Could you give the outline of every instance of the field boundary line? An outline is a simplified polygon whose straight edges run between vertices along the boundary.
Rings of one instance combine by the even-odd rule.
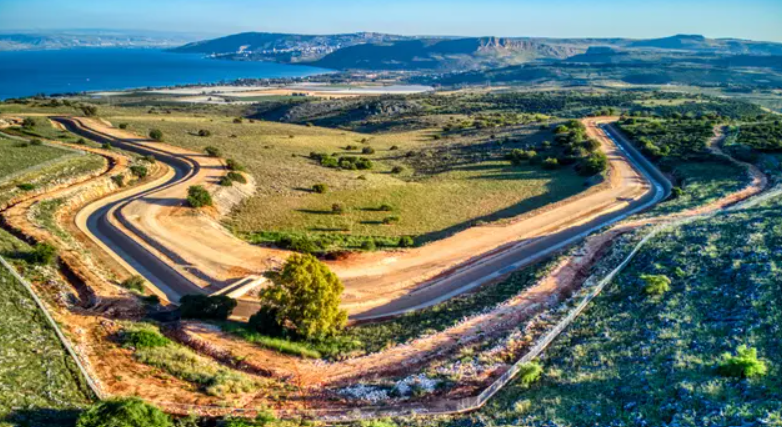
[[[88,386],[97,399],[102,400],[108,396],[103,392],[82,363],[78,354],[60,328],[59,325],[51,315],[42,300],[38,297],[30,283],[22,276],[0,255],[0,265],[10,272],[13,277],[24,287],[31,296],[40,310],[42,311],[49,324],[53,329],[58,338],[76,364],[81,374],[84,378]]]

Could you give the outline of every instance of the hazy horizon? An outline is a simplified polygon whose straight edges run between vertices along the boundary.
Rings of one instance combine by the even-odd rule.
[[[97,3],[86,0],[57,1],[47,0],[0,0],[0,33],[103,30],[108,31],[179,33],[216,37],[242,32],[266,32],[308,34],[354,33],[363,31],[405,35],[432,36],[479,36],[577,38],[656,38],[682,34],[697,34],[712,38],[734,38],[764,41],[782,42],[782,2],[774,0],[716,1],[679,0],[623,1],[594,0],[588,3],[575,0],[555,0],[544,3],[525,0],[487,0],[479,4],[464,0],[404,0],[367,3],[356,0],[335,0],[327,3],[315,0],[289,0],[285,2],[238,0],[138,0],[132,4],[111,0]]]

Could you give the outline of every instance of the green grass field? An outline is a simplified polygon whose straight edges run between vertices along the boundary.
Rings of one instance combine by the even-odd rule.
[[[71,152],[52,147],[42,145],[38,146],[24,146],[18,141],[3,138],[0,134],[0,181],[4,177],[22,170],[72,154]]]
[[[541,381],[529,387],[514,383],[505,389],[480,412],[457,420],[451,419],[438,425],[612,426],[663,425],[691,426],[782,425],[782,343],[779,339],[782,320],[782,300],[779,286],[782,281],[782,236],[780,202],[776,201],[743,212],[702,221],[660,235],[653,240],[575,323],[551,346],[542,361],[546,370]],[[747,345],[756,349],[769,368],[766,376],[748,379],[723,377],[716,370],[722,353],[734,353],[739,345]],[[671,290],[658,298],[644,294],[643,274],[664,274],[672,279]]]
[[[366,236],[419,236],[422,242],[437,239],[481,221],[491,221],[512,217],[573,195],[584,189],[584,179],[571,170],[546,171],[539,166],[510,166],[508,162],[492,158],[467,161],[432,149],[455,143],[447,140],[434,140],[432,131],[368,135],[339,130],[265,122],[234,124],[231,118],[217,116],[201,117],[168,115],[160,118],[152,116],[119,116],[111,118],[114,123],[127,123],[132,131],[145,136],[153,128],[161,129],[168,143],[200,151],[207,146],[217,146],[226,158],[233,158],[244,164],[258,182],[257,194],[240,206],[227,223],[235,232],[256,241],[264,241],[258,232],[273,232],[313,234],[332,233]],[[310,152],[367,157],[374,163],[373,169],[353,171],[327,168],[309,158]],[[418,173],[407,153],[411,153],[420,164],[422,158],[437,162],[452,162],[452,166],[438,171]],[[523,142],[535,143],[547,135],[533,126],[518,131]],[[310,190],[317,183],[327,184],[329,192],[318,194]],[[211,137],[197,137],[199,129],[210,130]],[[373,147],[375,154],[361,155],[363,147]],[[384,225],[384,219],[398,216],[398,222]],[[331,213],[335,203],[345,210],[338,214]],[[400,174],[390,173],[396,165],[404,168]],[[379,211],[380,205],[390,205],[392,211]],[[471,150],[460,146],[459,153]]]

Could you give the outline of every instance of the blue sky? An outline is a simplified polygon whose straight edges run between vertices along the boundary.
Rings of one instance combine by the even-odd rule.
[[[308,34],[365,31],[421,35],[595,37],[625,37],[644,38],[665,36],[679,33],[702,34],[711,37],[733,37],[782,42],[782,0],[535,0],[272,0],[0,0],[0,31],[27,29],[97,28],[177,31],[207,33],[219,35],[245,31],[295,32]]]

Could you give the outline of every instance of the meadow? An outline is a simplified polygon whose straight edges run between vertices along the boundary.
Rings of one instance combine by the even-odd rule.
[[[152,128],[162,130],[165,142],[199,151],[211,146],[218,148],[223,157],[237,160],[257,181],[257,193],[238,208],[225,223],[236,233],[256,243],[274,242],[285,236],[316,236],[329,235],[377,237],[379,245],[394,245],[400,236],[415,236],[418,243],[438,239],[475,224],[509,218],[566,198],[584,190],[584,179],[571,169],[546,170],[538,165],[513,166],[501,156],[506,148],[497,142],[474,139],[441,138],[439,131],[427,130],[369,135],[340,130],[249,120],[235,123],[233,118],[217,115],[200,117],[172,114],[163,116],[117,116],[110,118],[114,124],[126,124],[129,130],[146,136]],[[512,129],[517,146],[536,145],[554,135],[535,126],[520,126]],[[343,167],[326,167],[318,159],[324,156],[340,159],[348,156],[372,161],[372,169],[354,170]],[[360,248],[365,239],[340,239],[335,246]],[[317,184],[324,184],[328,189],[322,194],[312,189]],[[209,136],[197,136],[200,130],[208,130]]]

